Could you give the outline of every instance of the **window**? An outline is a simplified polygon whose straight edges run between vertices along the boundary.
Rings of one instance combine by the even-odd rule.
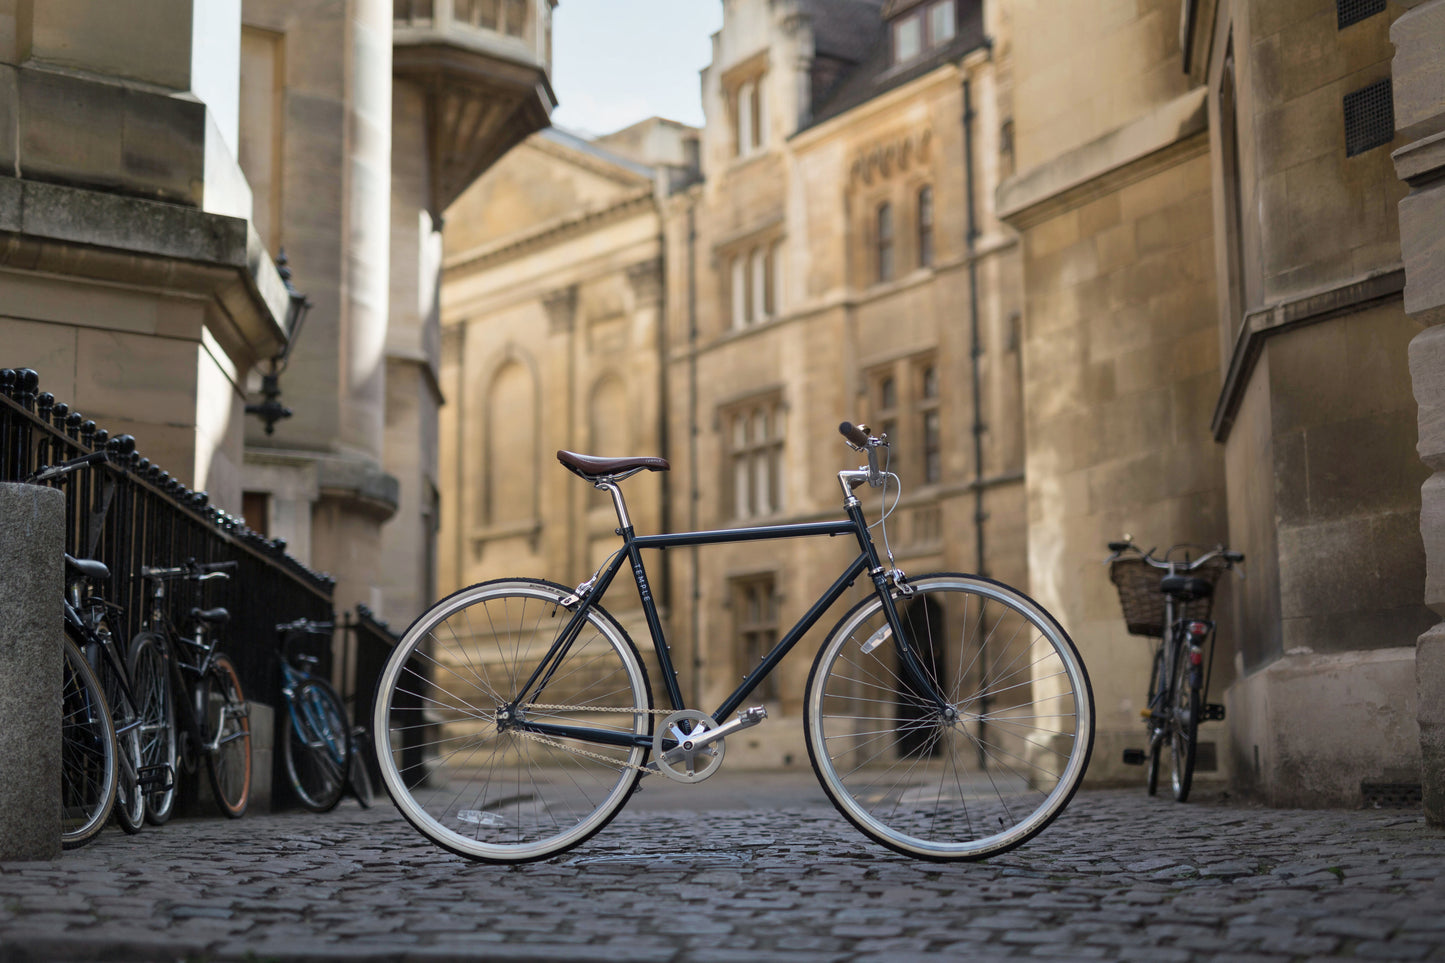
[[[901,476],[905,484],[936,484],[942,481],[942,433],[940,371],[934,358],[930,355],[891,362],[874,368],[868,373],[869,395],[869,425],[877,434],[886,434],[890,445],[888,458],[893,470]]]
[[[758,76],[738,85],[733,98],[733,127],[735,156],[745,157],[764,147],[766,136],[766,113],[763,77]]]
[[[917,197],[917,248],[918,266],[927,267],[932,265],[934,258],[933,242],[934,238],[934,215],[933,192],[931,186],[924,186],[919,191]]]
[[[915,13],[897,22],[893,25],[894,63],[904,63],[918,56],[922,48],[922,21]]]
[[[731,582],[731,597],[734,619],[738,676],[743,677],[753,670],[776,644],[779,637],[778,599],[775,589],[775,580],[772,574],[735,578]],[[779,689],[776,670],[761,681],[752,694],[763,701],[777,701]]]
[[[890,281],[894,275],[894,233],[892,208],[890,203],[884,202],[878,206],[876,214],[876,278],[879,282]]]
[[[937,46],[945,43],[954,38],[956,32],[955,15],[955,5],[953,0],[946,0],[931,5],[928,9],[928,38],[930,46]]]
[[[739,520],[774,514],[783,509],[783,497],[781,477],[784,431],[784,409],[780,400],[775,397],[739,405],[729,411],[722,420],[726,453],[724,462],[727,467],[725,514]]]
[[[937,366],[930,361],[920,366],[918,374],[919,394],[917,409],[920,428],[920,450],[923,484],[935,484],[941,481],[942,472],[941,441],[941,418],[939,410],[939,387]]]
[[[242,515],[247,527],[253,531],[263,536],[270,537],[270,507],[271,497],[270,493],[262,491],[243,491]]]
[[[956,0],[937,0],[931,3],[915,7],[894,21],[892,26],[893,48],[893,64],[898,65],[904,64],[918,57],[924,52],[943,45],[954,39],[957,33]]]
[[[779,301],[777,289],[779,284],[781,251],[781,241],[752,244],[732,255],[729,267],[730,316],[732,329],[737,330],[772,319],[777,314]]]

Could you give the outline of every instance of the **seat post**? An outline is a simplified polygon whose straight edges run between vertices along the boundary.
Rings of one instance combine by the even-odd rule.
[[[599,478],[595,483],[595,488],[610,492],[619,522],[620,529],[624,531],[631,529],[632,525],[623,494],[620,487],[617,483],[618,476],[609,475]]]

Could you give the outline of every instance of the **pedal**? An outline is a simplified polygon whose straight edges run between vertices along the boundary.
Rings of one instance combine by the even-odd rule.
[[[1226,717],[1226,710],[1224,705],[1220,704],[1206,704],[1201,715],[1201,721],[1224,721]]]
[[[137,785],[142,791],[147,793],[168,791],[174,788],[174,778],[172,768],[168,765],[141,766],[137,771]]]
[[[1130,748],[1123,751],[1122,758],[1122,762],[1127,765],[1136,766],[1144,765],[1146,761],[1146,754],[1144,750],[1136,748]]]

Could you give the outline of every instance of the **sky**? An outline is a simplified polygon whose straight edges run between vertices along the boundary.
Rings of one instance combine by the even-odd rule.
[[[552,115],[553,124],[578,134],[595,135],[610,133],[652,116],[661,116],[699,127],[703,122],[698,71],[711,61],[711,35],[722,26],[722,0],[560,0],[553,13],[553,62],[551,81],[559,103]]]

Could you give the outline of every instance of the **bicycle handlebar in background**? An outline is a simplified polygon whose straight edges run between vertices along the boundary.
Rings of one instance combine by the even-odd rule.
[[[43,466],[26,480],[28,484],[43,484],[86,466],[109,461],[109,454],[105,449],[84,455],[53,466]]]
[[[1136,557],[1154,567],[1162,569],[1175,569],[1185,572],[1191,571],[1215,558],[1222,558],[1230,568],[1245,561],[1244,553],[1229,549],[1220,544],[1191,561],[1170,561],[1169,556],[1178,546],[1171,547],[1162,559],[1154,556],[1154,548],[1144,552],[1127,535],[1125,541],[1109,541],[1106,546],[1112,554],[1105,562],[1112,562],[1127,551],[1135,554],[1130,557]]]

